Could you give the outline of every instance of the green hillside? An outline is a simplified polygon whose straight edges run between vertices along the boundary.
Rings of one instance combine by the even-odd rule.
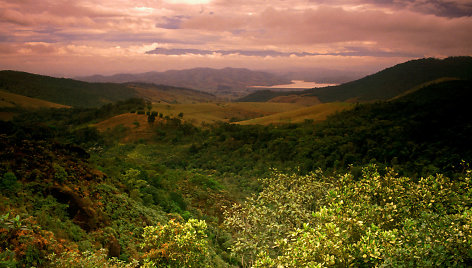
[[[358,80],[347,83],[337,86],[311,89],[300,92],[293,92],[285,93],[285,95],[296,94],[311,96],[317,96],[322,102],[345,101],[361,101],[386,100],[394,97],[422,84],[439,79],[472,79],[472,57],[467,57],[451,57],[444,59],[439,59],[429,58],[409,61],[386,69]],[[257,92],[240,99],[243,101],[267,101],[274,97],[282,95],[280,92],[273,92],[267,91],[262,93]]]
[[[135,97],[136,95],[134,90],[124,85],[108,83],[90,83],[68,79],[51,77],[15,71],[0,71],[0,90],[8,91],[12,93],[65,105],[81,107],[96,107],[108,103]]]

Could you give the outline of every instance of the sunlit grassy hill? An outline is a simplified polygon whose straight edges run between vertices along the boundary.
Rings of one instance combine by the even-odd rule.
[[[313,120],[314,123],[322,121],[326,119],[330,115],[350,108],[354,105],[350,103],[336,102],[331,103],[321,104],[317,105],[279,113],[266,116],[243,121],[237,123],[244,125],[257,124],[263,125],[274,124],[294,123],[298,123],[302,122],[306,120]]]
[[[300,104],[292,103],[208,103],[186,104],[166,104],[158,103],[153,105],[153,109],[166,116],[176,117],[181,113],[183,113],[183,120],[196,124],[200,124],[204,122],[209,123],[218,121],[229,122],[233,122],[261,117],[282,112],[285,112],[298,109],[305,106]]]
[[[67,108],[71,106],[64,105],[38,99],[15,94],[0,90],[0,107],[12,107],[35,108]]]
[[[98,131],[102,132],[112,132],[121,131],[126,132],[122,141],[125,142],[129,142],[136,141],[140,139],[144,139],[149,140],[153,135],[152,126],[147,121],[147,116],[143,114],[126,113],[119,115],[115,116],[100,122],[94,125]]]
[[[157,116],[154,123],[148,123],[148,116],[144,114],[128,113],[120,114],[99,122],[93,125],[102,133],[106,132],[112,135],[121,132],[121,141],[124,142],[136,141],[141,139],[150,140],[155,133],[155,129],[160,122],[165,122],[170,118],[178,118],[185,122],[198,126],[206,123],[223,122],[234,122],[246,119],[262,118],[272,115],[276,116],[280,113],[285,114],[291,111],[296,111],[305,106],[294,103],[204,103],[182,104],[176,104],[154,103],[152,107],[152,111],[163,115]],[[340,104],[335,104],[331,105],[322,105],[317,110],[316,120],[323,120],[326,115],[336,111],[341,110],[344,105]],[[294,117],[298,115],[294,120],[298,121],[301,116],[296,113],[284,115]]]
[[[67,108],[71,106],[68,106],[59,104],[38,99],[15,94],[0,90],[0,108],[4,108],[0,113],[0,120],[11,120],[16,113],[15,111],[18,109],[28,109],[51,108]]]

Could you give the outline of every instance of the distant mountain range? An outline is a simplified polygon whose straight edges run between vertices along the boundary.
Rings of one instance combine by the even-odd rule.
[[[79,107],[96,107],[104,104],[132,98],[143,98],[154,102],[175,103],[203,102],[215,100],[215,96],[211,94],[190,89],[169,86],[139,83],[92,83],[70,79],[52,77],[16,71],[0,71],[0,90],[28,97],[64,105]]]
[[[444,59],[437,59],[431,58],[414,60],[399,64],[363,78],[336,86],[321,88],[317,88],[296,92],[277,92],[266,90],[253,93],[238,100],[239,101],[268,101],[276,97],[294,95],[309,96],[311,97],[316,96],[322,103],[337,101],[360,101],[387,100],[415,89],[433,83],[434,81],[455,80],[468,80],[472,79],[472,57],[462,56],[464,57],[451,57]]]
[[[238,68],[226,68],[222,69],[202,68],[195,68],[186,70],[171,70],[163,72],[150,72],[135,74],[119,74],[108,76],[97,75],[85,77],[77,77],[78,80],[90,82],[111,82],[115,83],[134,82],[140,82],[167,85],[194,89],[222,96],[239,97],[247,94],[246,89],[251,86],[269,86],[283,84],[289,84],[291,80],[278,75],[260,71],[253,71],[248,69]]]

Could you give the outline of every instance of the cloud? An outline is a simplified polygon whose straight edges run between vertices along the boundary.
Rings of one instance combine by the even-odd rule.
[[[472,20],[470,0],[256,0],[236,1],[232,0],[190,1],[143,0],[139,1],[117,0],[0,0],[0,52],[2,56],[0,67],[23,66],[29,70],[44,70],[44,64],[51,64],[50,69],[67,70],[78,72],[82,63],[83,72],[109,72],[114,71],[127,72],[129,67],[143,71],[147,68],[178,68],[203,66],[216,67],[228,66],[269,69],[302,66],[341,68],[356,66],[385,66],[418,57],[429,56],[472,55]],[[54,61],[62,63],[54,67]]]

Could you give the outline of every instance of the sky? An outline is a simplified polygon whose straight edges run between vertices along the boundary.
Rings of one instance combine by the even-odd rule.
[[[97,74],[133,73],[202,67],[220,68],[229,67],[247,68],[257,70],[297,70],[315,68],[369,72],[374,72],[408,60],[426,57],[439,57],[472,55],[472,0],[223,0],[0,0],[0,69],[10,69],[48,75],[69,77]]]

